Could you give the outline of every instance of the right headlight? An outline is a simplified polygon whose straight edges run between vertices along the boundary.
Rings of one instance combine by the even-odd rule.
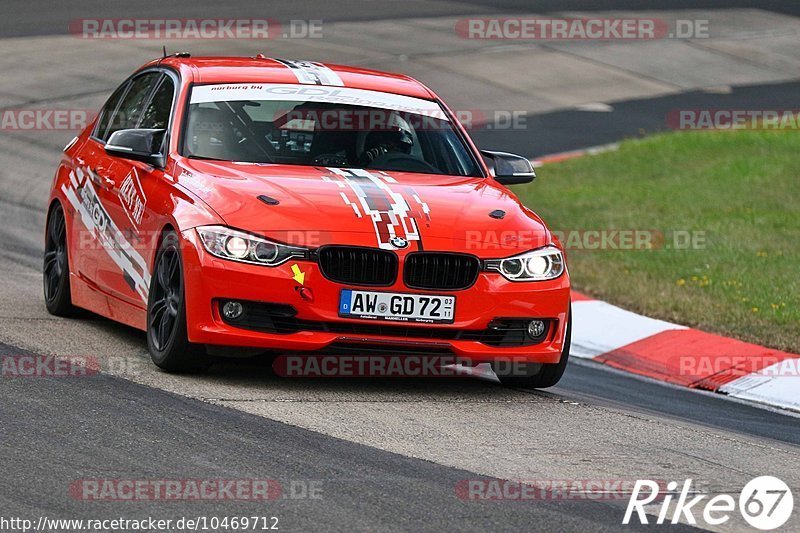
[[[217,257],[233,261],[275,267],[293,258],[302,259],[308,259],[308,250],[304,248],[291,246],[279,243],[245,232],[222,226],[200,226],[196,230],[206,251]]]
[[[565,262],[562,252],[554,246],[550,245],[542,248],[504,259],[490,259],[484,261],[484,269],[488,271],[494,271],[498,272],[510,281],[541,281],[554,279],[560,276],[565,270]]]

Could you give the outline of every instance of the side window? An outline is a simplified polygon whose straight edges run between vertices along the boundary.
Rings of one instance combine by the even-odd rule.
[[[110,97],[101,111],[101,116],[99,120],[98,125],[95,131],[95,136],[100,139],[105,140],[107,139],[106,132],[113,116],[121,99],[124,95],[130,83],[126,81]]]
[[[171,77],[164,75],[149,104],[142,115],[138,128],[168,129],[174,93],[174,85]]]
[[[127,93],[123,99],[119,107],[117,112],[114,116],[104,138],[107,139],[115,132],[122,129],[127,129],[136,128],[139,119],[147,102],[147,98],[151,90],[162,74],[154,72],[139,76],[133,80]]]

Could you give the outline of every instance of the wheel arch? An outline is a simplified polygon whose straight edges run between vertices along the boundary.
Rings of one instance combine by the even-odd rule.
[[[66,233],[65,237],[67,254],[68,259],[67,264],[67,269],[70,274],[76,274],[74,263],[76,258],[75,250],[73,248],[74,243],[72,239],[73,219],[74,213],[71,212],[70,205],[57,195],[53,195],[50,200],[47,207],[42,236],[42,249],[46,248],[46,244],[49,230],[50,219],[56,206],[61,207],[65,219]]]
[[[176,233],[180,239],[180,232],[177,228],[177,224],[172,221],[165,221],[162,225],[159,231],[153,247],[153,252],[148,262],[149,262],[150,271],[154,274],[155,266],[155,262],[166,235],[170,232]]]

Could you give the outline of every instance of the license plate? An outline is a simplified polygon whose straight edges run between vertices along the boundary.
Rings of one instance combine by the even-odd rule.
[[[340,296],[339,315],[343,317],[408,322],[435,323],[454,323],[455,296],[449,296],[363,291],[343,289]]]

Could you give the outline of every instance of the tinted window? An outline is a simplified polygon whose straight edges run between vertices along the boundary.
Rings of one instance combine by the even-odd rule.
[[[154,94],[149,104],[145,110],[139,123],[139,128],[168,129],[169,121],[174,92],[174,86],[172,80],[169,76],[164,76]]]
[[[117,112],[112,119],[111,124],[104,138],[106,139],[117,130],[135,128],[147,102],[147,98],[153,86],[158,80],[161,74],[155,72],[142,75],[134,79]]]
[[[103,140],[107,139],[106,133],[111,119],[117,107],[129,84],[127,81],[121,85],[112,95],[106,103],[101,112],[101,116],[97,127],[95,136]]]

